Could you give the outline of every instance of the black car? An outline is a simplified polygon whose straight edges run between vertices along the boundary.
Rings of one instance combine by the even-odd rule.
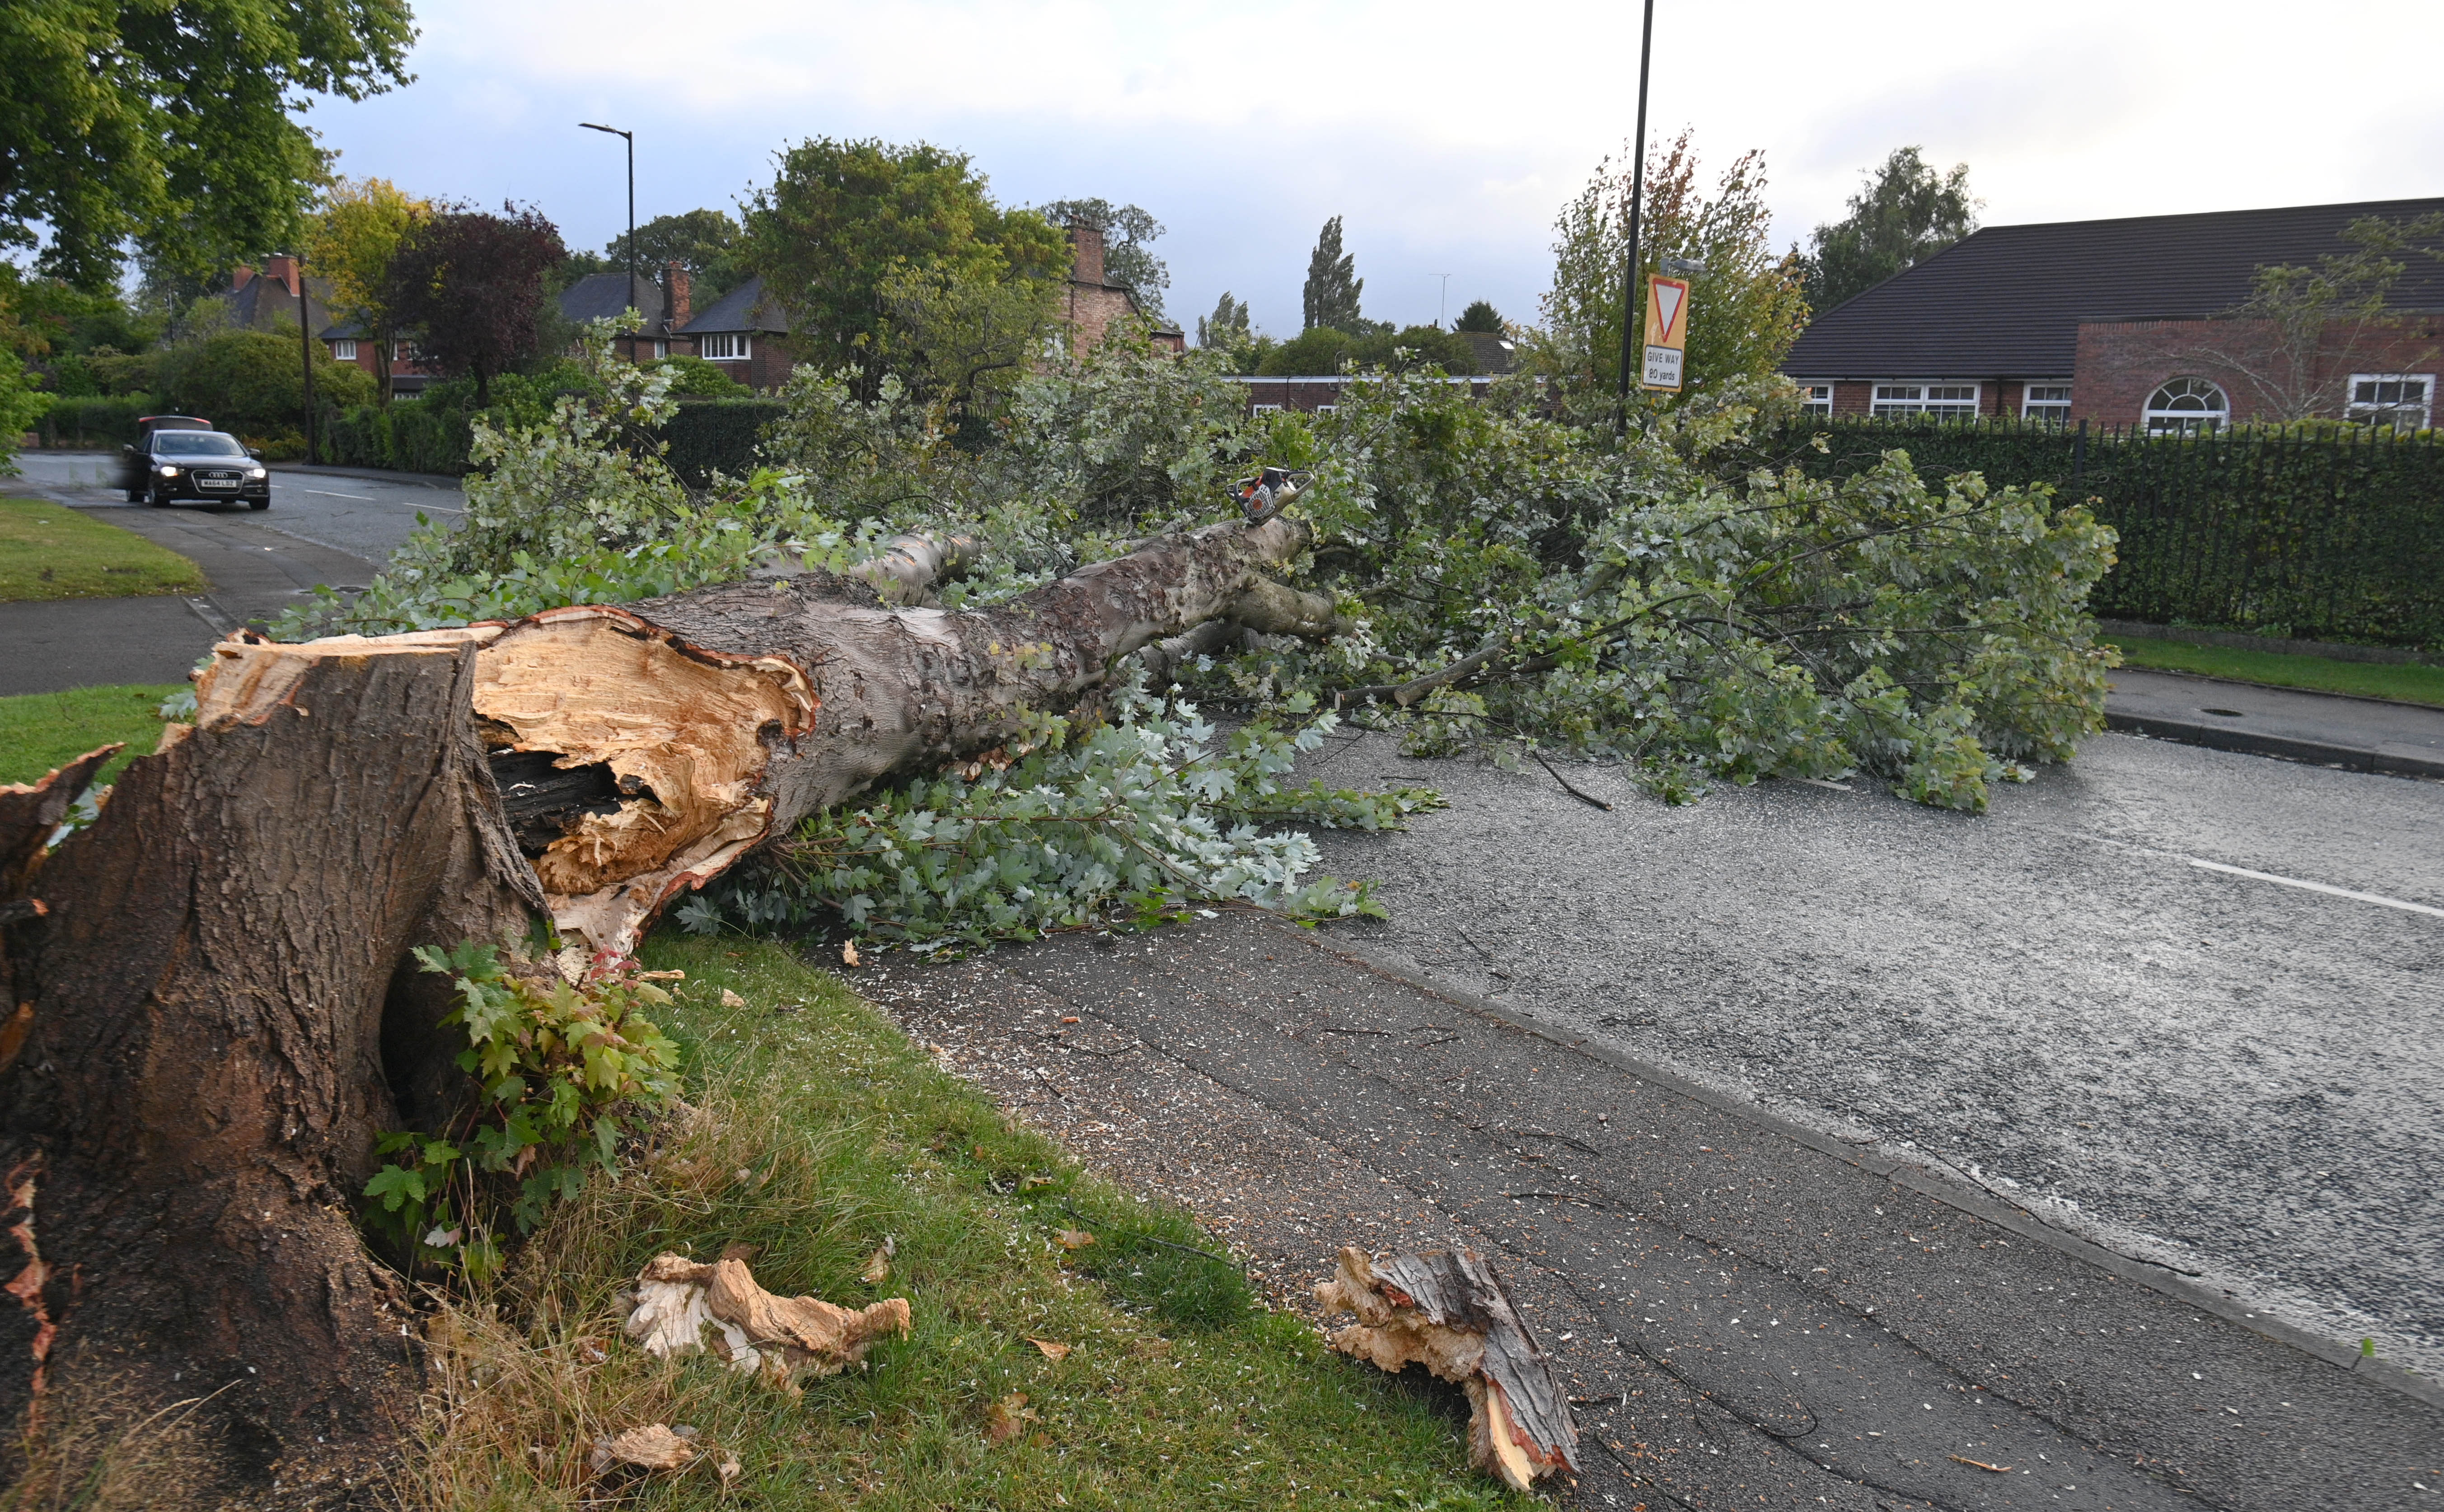
[[[147,416],[139,421],[139,442],[124,450],[122,486],[129,500],[162,507],[178,500],[242,500],[252,509],[268,509],[271,501],[268,472],[259,457],[228,433],[210,429],[208,422],[185,416]]]

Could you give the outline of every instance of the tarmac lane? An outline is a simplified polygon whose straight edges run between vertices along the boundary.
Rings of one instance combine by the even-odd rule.
[[[1123,1180],[1189,1203],[1292,1303],[1343,1242],[1381,1250],[1463,1244],[1492,1256],[1577,1405],[1584,1452],[1573,1505],[2029,1508],[2381,1508],[2422,1506],[2444,1452],[2444,1411],[2347,1356],[2050,1228],[2037,1215],[1879,1151],[1846,1148],[1478,1001],[1435,990],[1262,914],[1228,911],[1218,918],[1100,948],[1073,935],[954,966],[890,965],[858,982],[966,1073]]]

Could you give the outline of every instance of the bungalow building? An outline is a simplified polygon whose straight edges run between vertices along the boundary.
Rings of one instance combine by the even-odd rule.
[[[2383,319],[2329,319],[2313,340],[2294,340],[2269,323],[2236,316],[2262,267],[2308,266],[2353,249],[2343,231],[2364,217],[2398,222],[2444,212],[2444,199],[2430,198],[1987,228],[1816,318],[1789,351],[1782,370],[1805,389],[1810,408],[1831,415],[2012,417],[2181,431],[2316,414],[2416,430],[2435,423],[2438,368],[2444,368],[2444,259],[2416,258],[2388,292]]]
[[[775,297],[768,294],[764,279],[758,274],[746,280],[684,323],[678,334],[693,344],[694,354],[715,365],[734,380],[758,391],[775,389],[786,381],[796,360],[789,341],[789,322]]]

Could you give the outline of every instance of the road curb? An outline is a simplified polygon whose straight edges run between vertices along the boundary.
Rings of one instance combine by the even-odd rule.
[[[2444,761],[2374,748],[2258,733],[2219,725],[2108,710],[2104,718],[2107,729],[2194,746],[2372,773],[2444,781]]]
[[[1921,1152],[1897,1150],[1881,1142],[1855,1145],[1580,1035],[1527,1010],[1496,1002],[1430,972],[1406,956],[1361,942],[1301,931],[1315,947],[1479,1015],[1530,1033],[1564,1050],[1583,1056],[1945,1204],[2335,1366],[2431,1407],[2444,1408],[2444,1383],[2361,1354],[2357,1346],[2254,1312],[2233,1298],[2154,1263],[2134,1259],[2051,1226],[2033,1212],[1928,1160]]]

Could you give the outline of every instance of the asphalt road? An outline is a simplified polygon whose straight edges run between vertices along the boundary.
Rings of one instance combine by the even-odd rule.
[[[1838,1139],[1944,1167],[2115,1252],[2165,1265],[2310,1332],[2343,1340],[2372,1337],[2381,1357],[2444,1374],[2444,784],[2325,769],[2108,733],[2088,741],[2078,762],[2000,793],[1983,818],[1937,812],[1894,799],[1869,782],[1726,788],[1680,809],[1640,796],[1612,772],[1565,767],[1574,784],[1617,804],[1602,813],[1542,774],[1403,758],[1380,736],[1338,743],[1309,763],[1328,783],[1426,783],[1453,801],[1402,836],[1320,835],[1332,872],[1378,879],[1393,918],[1359,937],[1460,986]]]
[[[171,512],[213,514],[236,518],[377,563],[385,561],[417,528],[418,511],[439,524],[453,524],[463,512],[465,501],[459,489],[445,479],[377,478],[272,464],[273,504],[268,511],[250,511],[239,506],[183,504]],[[102,452],[27,452],[17,457],[23,478],[4,481],[7,492],[50,498],[83,507],[145,508],[128,504],[115,487],[117,457]]]

